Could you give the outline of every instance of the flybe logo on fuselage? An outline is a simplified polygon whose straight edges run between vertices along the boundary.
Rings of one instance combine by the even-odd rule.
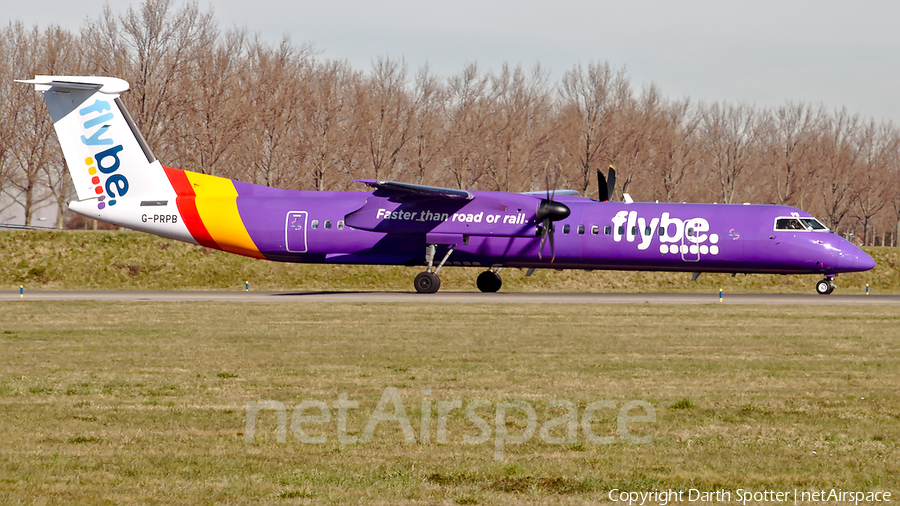
[[[669,212],[663,212],[660,217],[655,217],[649,220],[638,215],[637,211],[621,210],[610,220],[613,224],[613,241],[620,242],[624,239],[628,242],[638,241],[637,246],[639,250],[647,250],[656,238],[659,242],[659,252],[665,254],[718,254],[719,250],[718,244],[719,238],[718,234],[710,233],[710,224],[705,218],[693,218],[685,220],[671,217]]]
[[[84,107],[78,111],[83,121],[83,128],[86,134],[81,136],[82,143],[93,150],[108,146],[108,148],[99,151],[84,160],[96,194],[100,197],[98,204],[98,209],[103,209],[108,205],[115,205],[117,198],[125,195],[129,188],[128,180],[124,175],[116,173],[120,167],[119,152],[123,150],[123,145],[115,143],[112,137],[105,137],[110,126],[106,123],[114,119],[113,106],[110,102],[98,99],[91,105]],[[105,202],[107,195],[110,199]],[[100,179],[105,175],[105,180]]]

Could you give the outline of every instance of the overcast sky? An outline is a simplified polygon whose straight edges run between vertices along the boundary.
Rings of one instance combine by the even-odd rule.
[[[461,71],[466,62],[476,62],[483,70],[498,69],[504,62],[529,68],[538,62],[550,71],[553,82],[574,65],[606,60],[617,68],[625,66],[636,90],[652,81],[668,96],[707,100],[743,101],[761,106],[780,105],[788,101],[807,101],[900,123],[900,2],[878,1],[707,1],[689,0],[657,2],[589,0],[522,1],[456,0],[447,3],[403,0],[355,1],[333,0],[200,0],[203,10],[212,6],[221,27],[244,27],[274,42],[287,33],[295,43],[313,42],[323,58],[347,60],[356,69],[367,70],[377,56],[405,57],[411,72],[427,63],[435,73],[446,76]],[[97,18],[106,0],[9,1],[1,11],[9,19],[43,27],[53,23],[76,30],[88,19]],[[116,1],[112,11],[120,13],[139,2]]]

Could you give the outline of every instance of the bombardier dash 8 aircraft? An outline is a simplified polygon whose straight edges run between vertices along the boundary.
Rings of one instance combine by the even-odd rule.
[[[378,180],[360,180],[372,190],[355,192],[295,191],[267,187],[161,166],[118,96],[130,88],[125,80],[107,77],[39,76],[25,82],[44,94],[78,197],[68,207],[81,215],[137,230],[255,258],[286,262],[426,266],[413,282],[419,293],[435,293],[440,287],[439,270],[445,265],[486,267],[475,283],[482,292],[495,292],[501,288],[501,267],[536,268],[636,270],[744,273],[820,274],[815,291],[825,295],[833,292],[836,273],[870,270],[876,264],[867,254],[800,209],[785,206],[610,202],[615,173],[610,169],[609,184],[598,170],[601,201],[580,197],[571,192],[512,193],[450,189]]]

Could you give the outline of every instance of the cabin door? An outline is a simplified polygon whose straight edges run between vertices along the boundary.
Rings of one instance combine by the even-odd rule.
[[[307,246],[307,223],[308,213],[305,211],[289,211],[286,217],[285,231],[286,247],[287,252],[298,253],[306,253],[308,249]]]
[[[700,250],[698,238],[700,234],[692,219],[685,222],[685,228],[680,247],[681,259],[686,262],[698,262],[700,259]]]

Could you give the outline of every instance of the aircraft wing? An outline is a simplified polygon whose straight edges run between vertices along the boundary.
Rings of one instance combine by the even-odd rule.
[[[518,192],[524,195],[529,195],[537,197],[544,197],[549,194],[551,194],[556,197],[561,196],[578,196],[579,194],[578,190],[560,189],[562,190],[548,191],[546,190],[540,191]]]
[[[377,189],[375,195],[381,197],[416,197],[417,199],[447,201],[468,201],[474,198],[473,194],[464,190],[452,189],[396,182],[371,179],[364,179],[362,180],[355,180]]]

